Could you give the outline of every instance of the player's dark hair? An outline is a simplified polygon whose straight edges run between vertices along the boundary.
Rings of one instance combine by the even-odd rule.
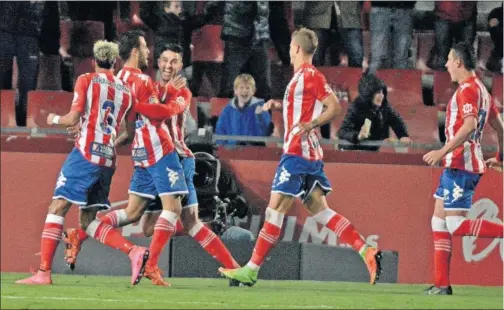
[[[135,48],[140,49],[140,37],[145,37],[144,33],[142,31],[138,30],[132,30],[126,32],[120,37],[119,44],[119,55],[123,61],[126,61],[131,55],[132,50]]]
[[[183,48],[181,45],[174,43],[166,43],[168,44],[164,44],[160,50],[159,48],[159,54],[155,56],[157,57],[155,58],[159,58],[163,52],[164,53],[166,51],[170,51],[175,53],[180,54],[181,57],[183,57]]]
[[[452,50],[453,50],[457,58],[459,58],[462,62],[464,66],[467,70],[474,70],[476,66],[476,58],[474,49],[472,45],[465,42],[461,41],[452,46]]]

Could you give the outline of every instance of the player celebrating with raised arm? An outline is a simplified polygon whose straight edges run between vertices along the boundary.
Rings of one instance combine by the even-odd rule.
[[[423,158],[426,163],[432,166],[437,165],[442,159],[445,169],[440,179],[440,184],[434,195],[435,201],[434,213],[431,221],[434,243],[434,268],[435,284],[426,290],[426,294],[433,295],[452,295],[452,290],[449,279],[449,270],[451,254],[451,236],[474,236],[482,238],[503,238],[503,225],[483,219],[467,219],[466,215],[472,205],[472,198],[476,187],[482,175],[487,171],[480,144],[485,124],[488,120],[492,128],[497,132],[499,143],[499,150],[496,159],[488,160],[488,165],[495,165],[502,162],[503,132],[503,123],[496,108],[491,102],[490,96],[486,88],[474,72],[476,61],[473,46],[460,42],[453,46],[448,56],[446,67],[453,82],[460,84],[448,105],[446,116],[446,144],[442,149],[429,152]]]
[[[312,59],[318,44],[317,36],[313,31],[303,28],[293,34],[290,46],[290,57],[295,73],[287,87],[283,101],[283,115],[285,126],[283,153],[273,183],[270,201],[266,211],[265,222],[258,236],[252,257],[245,267],[237,269],[218,268],[221,274],[230,279],[236,280],[246,285],[252,285],[256,283],[259,269],[269,252],[275,245],[279,238],[285,214],[289,211],[296,197],[300,197],[304,204],[315,220],[335,232],[342,241],[348,244],[361,255],[367,266],[370,274],[370,283],[374,284],[379,277],[381,270],[380,266],[381,252],[377,249],[368,247],[348,219],[329,208],[325,196],[331,190],[331,186],[323,170],[323,155],[315,129],[333,119],[341,110],[338,100],[326,82],[325,78],[312,64]],[[282,104],[271,100],[264,105],[264,109],[280,108]]]
[[[73,203],[81,208],[81,219],[89,217],[88,213],[96,214],[96,209],[110,209],[108,197],[112,177],[115,171],[116,160],[115,141],[120,125],[132,106],[132,94],[122,81],[113,76],[113,69],[118,53],[117,44],[98,40],[93,47],[95,67],[95,72],[81,75],[77,78],[71,111],[62,117],[51,113],[46,120],[49,125],[57,124],[69,127],[81,122],[80,130],[74,148],[64,163],[59,176],[42,234],[41,245],[41,260],[38,272],[30,278],[15,281],[19,284],[52,284],[51,268],[54,255],[63,231],[64,217]],[[143,273],[143,268],[150,252],[145,248],[136,246],[122,236],[120,232],[105,223],[101,224],[82,228],[93,229],[92,236],[110,246],[118,249],[129,255],[132,265],[132,284],[137,284]]]
[[[125,82],[131,89],[136,99],[135,110],[138,114],[137,120],[129,118],[126,124],[126,133],[120,136],[115,143],[116,147],[133,142],[132,155],[135,167],[130,186],[128,206],[124,209],[113,211],[89,224],[91,228],[102,222],[117,227],[139,220],[149,201],[159,195],[161,198],[163,209],[156,223],[150,247],[150,256],[145,267],[145,276],[155,283],[164,284],[161,273],[158,267],[158,260],[164,247],[175,231],[176,223],[181,211],[180,196],[188,193],[183,170],[181,166],[172,140],[164,120],[178,113],[184,111],[190,100],[190,94],[182,90],[176,98],[182,99],[171,101],[169,105],[159,104],[156,88],[149,76],[142,74],[140,68],[146,66],[149,53],[143,34],[138,31],[129,31],[122,35],[119,44],[119,53],[122,59],[126,60],[123,69],[119,72],[117,77]],[[85,238],[80,230],[73,229],[67,232],[67,263],[74,266],[81,243]]]

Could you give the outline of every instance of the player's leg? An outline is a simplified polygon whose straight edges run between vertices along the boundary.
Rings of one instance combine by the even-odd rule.
[[[154,166],[147,168],[154,181],[156,189],[161,200],[163,210],[159,216],[154,227],[154,231],[149,249],[151,254],[146,266],[146,272],[156,285],[166,285],[160,275],[158,264],[159,258],[165,246],[169,240],[175,233],[178,219],[181,212],[181,201],[180,196],[188,194],[183,169],[179,161],[178,155],[175,151],[161,158]]]
[[[450,264],[452,249],[452,239],[447,227],[445,219],[444,202],[442,198],[443,189],[441,185],[436,192],[435,197],[435,203],[433,215],[431,221],[431,226],[433,235],[434,247],[434,285],[425,290],[425,294],[447,295],[451,295],[452,293],[449,276],[450,272]]]
[[[244,267],[237,269],[231,269],[219,268],[219,272],[226,277],[240,282],[247,285],[254,285],[257,280],[258,272],[260,268],[271,249],[275,246],[279,239],[285,214],[290,210],[295,198],[300,196],[304,193],[303,186],[304,176],[300,168],[302,165],[296,157],[283,155],[276,173],[273,183],[270,201],[266,210],[265,221],[256,242],[251,259]]]
[[[358,252],[364,261],[368,269],[370,276],[370,283],[375,284],[381,273],[381,252],[375,248],[369,247],[350,221],[342,215],[329,208],[325,195],[330,191],[330,185],[324,174],[323,176],[309,176],[305,185],[309,186],[304,204],[317,222],[325,226],[337,234],[339,239],[345,243],[350,245],[354,250]]]
[[[238,268],[240,267],[227,248],[216,234],[201,222],[198,216],[198,203],[196,190],[194,186],[193,179],[195,171],[195,158],[183,158],[181,162],[186,180],[186,184],[189,192],[182,200],[182,205],[181,220],[185,232],[198,242],[208,254],[217,260],[224,268]]]
[[[96,217],[96,215],[100,208],[92,208],[82,209],[82,207],[79,211],[79,220],[80,228],[67,228],[63,233],[63,240],[65,243],[64,259],[69,267],[73,272],[77,259],[78,254],[81,248],[82,242],[88,238],[86,231],[87,227]]]
[[[41,239],[41,256],[39,270],[34,276],[27,279],[16,281],[16,283],[23,284],[51,284],[51,270],[53,258],[63,232],[64,218],[72,203],[82,205],[87,205],[87,191],[96,180],[98,171],[96,167],[85,160],[77,149],[74,149],[69,155],[64,163],[57,181],[52,201],[49,207]]]
[[[134,285],[138,284],[143,275],[146,262],[149,256],[149,252],[146,248],[137,246],[122,236],[121,231],[116,229],[106,222],[99,219],[94,219],[88,226],[86,230],[89,236],[108,246],[119,250],[128,255],[131,260],[132,272],[131,283]],[[102,174],[100,180],[100,191],[93,193],[93,205],[102,206],[106,208],[110,208],[110,204],[108,198],[112,176],[114,173],[114,169],[108,168],[102,168]],[[137,194],[130,193],[129,198],[129,207],[135,210],[141,208],[147,199]],[[142,179],[147,186],[146,195],[150,195],[148,184],[153,180],[147,178],[148,174],[144,174],[136,177]],[[141,170],[138,174],[142,174]]]

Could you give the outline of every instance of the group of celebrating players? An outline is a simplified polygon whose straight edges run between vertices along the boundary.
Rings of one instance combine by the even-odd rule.
[[[136,285],[144,275],[156,285],[168,286],[157,263],[164,247],[176,231],[177,220],[181,220],[185,231],[223,266],[218,271],[232,283],[252,286],[257,282],[258,272],[269,252],[278,243],[284,218],[298,196],[316,221],[335,232],[338,237],[360,254],[369,272],[371,285],[380,278],[382,253],[379,249],[368,246],[349,220],[329,207],[325,196],[333,189],[323,170],[323,155],[316,128],[332,120],[341,110],[338,100],[323,76],[311,63],[318,44],[317,35],[305,27],[293,34],[290,46],[290,56],[295,75],[288,85],[282,102],[270,100],[263,105],[263,110],[282,109],[285,128],[283,153],[274,178],[264,224],[258,236],[250,261],[241,268],[218,237],[199,220],[197,195],[192,181],[195,171],[194,156],[184,143],[185,124],[192,95],[180,73],[182,66],[181,46],[167,44],[158,56],[159,80],[156,84],[140,70],[147,65],[149,51],[142,32],[132,31],[123,34],[118,44],[99,40],[94,46],[95,72],[82,75],[77,79],[71,111],[63,116],[48,114],[48,125],[61,125],[77,131],[75,146],[62,166],[41,237],[41,259],[39,270],[30,278],[15,281],[20,284],[52,284],[51,267],[59,241],[63,238],[67,245],[65,253],[67,263],[73,269],[83,241],[89,236],[128,255],[131,260],[131,284]],[[434,256],[435,284],[425,291],[429,294],[453,294],[448,278],[452,235],[502,238],[503,225],[481,219],[469,220],[465,216],[470,207],[474,190],[487,165],[502,166],[502,121],[486,89],[474,73],[474,53],[471,46],[460,43],[452,48],[446,66],[452,78],[459,86],[448,106],[446,128],[447,141],[444,148],[427,153],[423,159],[430,165],[436,165],[443,159],[445,169],[435,196],[436,200],[432,222],[435,250]],[[130,184],[127,208],[109,212],[98,220],[96,212],[110,208],[108,197],[112,178],[116,165],[116,147],[131,144],[134,171]],[[500,149],[496,158],[484,162],[480,144],[483,129],[487,120],[498,133]],[[153,235],[149,248],[137,246],[123,237],[117,228],[141,220],[147,236]],[[80,227],[63,230],[64,218],[72,203],[79,206]],[[118,55],[124,60],[124,66],[116,76],[112,73]],[[126,130],[119,134],[123,120]],[[161,203],[153,203],[158,196]]]

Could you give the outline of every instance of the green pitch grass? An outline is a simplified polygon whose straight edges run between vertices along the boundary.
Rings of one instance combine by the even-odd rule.
[[[425,285],[378,284],[374,286],[364,283],[323,282],[309,281],[271,281],[261,280],[253,287],[229,287],[226,279],[168,278],[172,287],[154,287],[147,278],[134,288],[129,284],[130,278],[123,277],[53,275],[54,286],[27,286],[13,284],[15,280],[28,276],[28,274],[2,273],[1,278],[1,309],[14,308],[49,308],[53,309],[70,308],[90,309],[97,308],[105,309],[118,308],[188,308],[199,309],[210,308],[214,309],[227,308],[235,309],[240,308],[266,309],[271,308],[293,309],[370,308],[395,308],[478,309],[503,309],[503,287],[454,286],[454,296],[422,296]]]

